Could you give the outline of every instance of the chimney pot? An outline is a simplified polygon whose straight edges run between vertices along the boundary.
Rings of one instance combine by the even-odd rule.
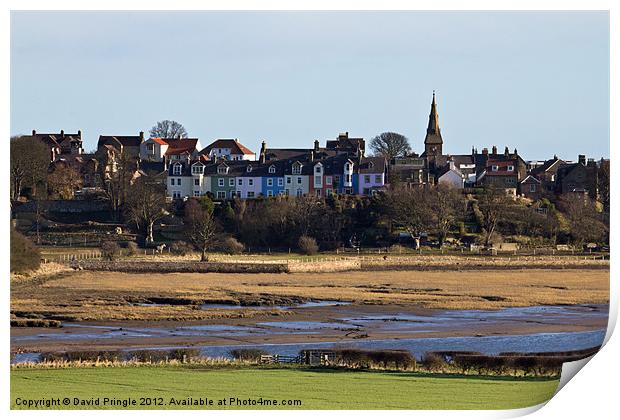
[[[35,136],[36,134],[36,130],[33,129],[32,131],[32,135]]]
[[[144,133],[145,132],[141,131],[139,133],[140,140],[143,141],[144,139]]]
[[[78,130],[77,134],[79,138],[80,136],[81,138],[82,133],[81,130]]]
[[[61,137],[64,137],[64,130],[61,130],[60,135],[61,133]]]
[[[497,154],[497,147],[494,145],[492,148],[492,154]]]

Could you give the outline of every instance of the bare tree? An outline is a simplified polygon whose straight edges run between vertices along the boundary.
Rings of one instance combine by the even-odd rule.
[[[602,213],[598,211],[596,203],[587,196],[582,196],[575,194],[569,194],[561,197],[558,203],[560,209],[569,224],[570,236],[574,245],[580,248],[587,242],[597,242],[605,239],[608,232],[608,227],[604,222]]]
[[[208,261],[207,252],[213,245],[214,239],[216,235],[218,227],[213,215],[214,206],[212,201],[208,197],[204,196],[199,199],[192,198],[186,203],[185,210],[185,223],[187,236],[190,241],[201,253],[201,261]]]
[[[68,165],[62,164],[58,164],[48,176],[48,190],[52,197],[64,200],[74,199],[75,191],[82,187],[82,179],[80,173],[74,168]]]
[[[382,156],[389,160],[395,157],[404,156],[410,152],[411,150],[408,140],[404,135],[392,132],[385,132],[373,138],[370,143],[370,147],[375,155]]]
[[[393,188],[385,192],[385,210],[389,217],[393,225],[400,227],[410,234],[415,243],[417,249],[420,244],[420,237],[427,225],[429,217],[427,212],[428,208],[425,201],[427,197],[423,188],[415,188],[411,189],[403,188]]]
[[[100,164],[98,168],[100,177],[103,181],[103,190],[106,197],[109,201],[114,214],[117,215],[119,211],[126,201],[136,167],[136,162],[128,154],[124,152],[111,153],[99,157]]]
[[[466,203],[460,191],[449,186],[443,185],[438,185],[427,190],[427,196],[424,202],[428,207],[424,213],[429,216],[428,224],[437,236],[441,248],[449,232],[464,215]]]
[[[485,247],[489,245],[499,223],[506,218],[511,201],[504,190],[488,185],[478,197],[478,201],[474,205],[474,210],[482,228]]]
[[[17,200],[24,188],[31,187],[35,196],[37,187],[45,183],[50,160],[50,151],[47,145],[41,141],[27,136],[18,136],[10,139],[10,168],[11,190],[11,200]]]
[[[126,208],[128,219],[134,222],[138,228],[145,233],[145,243],[150,245],[153,241],[153,228],[154,224],[168,214],[166,208],[165,191],[164,186],[158,183],[150,182],[140,177],[130,188],[127,199]]]
[[[187,138],[188,134],[186,130],[183,125],[175,121],[169,120],[158,121],[149,131],[150,137],[171,138]]]

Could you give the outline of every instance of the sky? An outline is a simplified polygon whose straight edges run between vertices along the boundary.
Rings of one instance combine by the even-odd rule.
[[[99,135],[136,135],[164,119],[178,120],[204,147],[217,138],[236,138],[256,152],[264,139],[269,147],[311,147],[316,138],[323,144],[344,132],[369,140],[383,131],[399,132],[407,136],[414,151],[422,153],[433,89],[436,94],[445,153],[461,154],[491,146],[516,148],[526,160],[546,160],[554,155],[574,161],[580,153],[594,158],[609,157],[609,16],[607,12],[360,12],[94,12],[11,12],[11,133],[82,131],[86,151],[95,149]]]

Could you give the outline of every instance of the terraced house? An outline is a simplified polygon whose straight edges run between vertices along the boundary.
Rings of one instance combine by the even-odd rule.
[[[385,186],[386,160],[379,157],[364,157],[364,140],[351,138],[346,133],[341,135],[335,140],[328,140],[325,148],[321,148],[316,140],[312,149],[267,149],[265,141],[262,145],[259,160],[245,160],[239,158],[240,153],[229,154],[228,150],[242,151],[245,156],[254,156],[253,152],[235,140],[230,144],[223,140],[217,140],[192,158],[190,155],[170,163],[167,186],[168,196],[177,199],[208,194],[216,200],[231,199],[237,197],[243,199],[253,199],[261,197],[288,196],[300,197],[310,195],[320,197],[325,197],[335,194],[372,194]]]

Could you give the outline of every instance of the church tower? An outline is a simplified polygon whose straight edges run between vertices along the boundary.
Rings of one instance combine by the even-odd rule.
[[[424,156],[435,156],[443,154],[442,145],[443,147],[443,142],[439,126],[437,108],[435,95],[435,91],[433,91],[433,95],[426,136],[424,143],[425,147]]]

